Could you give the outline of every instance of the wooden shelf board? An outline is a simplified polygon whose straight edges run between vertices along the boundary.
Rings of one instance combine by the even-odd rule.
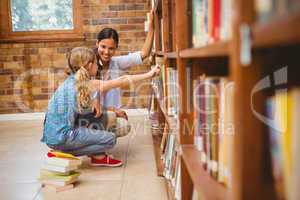
[[[165,54],[166,58],[172,59],[176,59],[178,56],[177,52],[168,52],[166,53]]]
[[[196,149],[194,145],[183,145],[182,148],[182,153],[183,159],[188,170],[190,176],[192,180],[194,187],[198,192],[202,196],[206,199],[228,199],[228,196],[226,187],[220,183],[210,176],[210,174],[204,169],[200,159],[200,152]]]
[[[280,46],[285,45],[289,45],[297,43],[300,43],[300,12],[298,9],[298,12],[292,13],[287,14],[289,15],[275,17],[274,19],[269,22],[263,24],[259,23],[254,24],[252,28],[253,30],[253,48],[262,48]]]
[[[155,54],[159,56],[164,56],[164,52],[162,51],[156,51]]]
[[[197,58],[214,57],[227,56],[230,54],[229,49],[229,43],[228,41],[224,41],[222,42],[218,42],[202,47],[197,48],[193,48],[185,49],[180,51],[179,56],[182,58]]]

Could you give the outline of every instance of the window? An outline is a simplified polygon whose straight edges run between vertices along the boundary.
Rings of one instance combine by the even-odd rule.
[[[80,40],[84,39],[83,35],[80,30],[81,26],[81,19],[79,9],[79,0],[0,0],[0,42],[21,42],[48,41],[75,40],[79,39]]]

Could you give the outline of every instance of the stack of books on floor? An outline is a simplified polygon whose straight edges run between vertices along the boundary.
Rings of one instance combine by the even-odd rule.
[[[76,171],[82,163],[82,161],[78,158],[70,154],[63,153],[61,152],[56,152],[52,151],[48,153],[46,160],[40,172],[40,176],[39,179],[43,187],[44,187],[48,189],[53,190],[56,192],[64,191],[73,188],[75,183],[78,181],[78,178],[80,174],[81,173]]]

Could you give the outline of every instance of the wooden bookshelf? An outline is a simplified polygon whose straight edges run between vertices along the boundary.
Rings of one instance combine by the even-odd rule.
[[[263,23],[258,21],[255,0],[232,0],[232,7],[229,13],[233,13],[229,39],[208,44],[202,47],[194,48],[193,44],[194,40],[192,27],[192,0],[160,0],[162,6],[160,16],[163,24],[162,37],[164,49],[155,49],[163,52],[165,72],[167,67],[175,66],[177,70],[180,95],[180,101],[178,115],[179,121],[178,140],[180,148],[181,174],[181,200],[191,200],[194,188],[205,199],[232,199],[236,200],[269,199],[279,199],[275,189],[270,156],[270,145],[268,141],[268,127],[259,119],[258,114],[264,116],[265,112],[266,101],[271,95],[269,91],[261,91],[254,95],[253,91],[264,78],[271,76],[281,67],[288,65],[290,71],[287,85],[291,87],[300,85],[300,80],[297,76],[300,72],[300,62],[295,55],[300,51],[300,10],[294,10],[290,13],[275,16]],[[192,107],[191,92],[193,85],[187,82],[197,80],[203,73],[207,76],[224,76],[235,83],[233,116],[234,132],[233,138],[231,172],[230,187],[221,184],[204,168],[200,158],[201,153],[195,146],[193,129],[186,128],[187,124],[192,126],[196,120]],[[241,49],[244,43],[241,33],[241,24],[250,27],[250,49]],[[174,189],[170,188],[170,184],[166,184],[168,189],[169,199],[174,199]],[[243,62],[242,58],[244,54],[251,54],[249,63]],[[164,122],[169,124],[170,116],[164,111]],[[168,97],[169,93],[165,92],[164,96]]]
[[[190,173],[194,186],[201,195],[206,199],[227,199],[228,197],[227,191],[224,185],[221,184],[214,180],[203,167],[201,160],[200,161],[201,156],[200,152],[196,149],[194,145],[182,145],[182,156],[184,161],[187,168]]]
[[[179,54],[181,58],[205,58],[214,57],[225,56],[229,56],[230,53],[229,48],[229,42],[227,41],[225,42],[217,42],[203,47],[197,48],[192,48],[181,50]]]

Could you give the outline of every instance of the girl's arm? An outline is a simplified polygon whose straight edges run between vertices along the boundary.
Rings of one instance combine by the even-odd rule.
[[[112,80],[105,80],[107,81],[99,80],[91,80],[92,88],[94,90],[98,90],[101,92],[105,92],[113,88],[124,87],[137,82],[148,79],[152,78],[160,72],[160,68],[158,65],[156,66],[148,72],[143,74],[131,75],[125,75]]]
[[[153,44],[154,32],[154,14],[153,9],[150,13],[149,22],[149,26],[147,36],[145,42],[141,51],[141,55],[142,59],[143,60],[150,55],[151,49]]]

